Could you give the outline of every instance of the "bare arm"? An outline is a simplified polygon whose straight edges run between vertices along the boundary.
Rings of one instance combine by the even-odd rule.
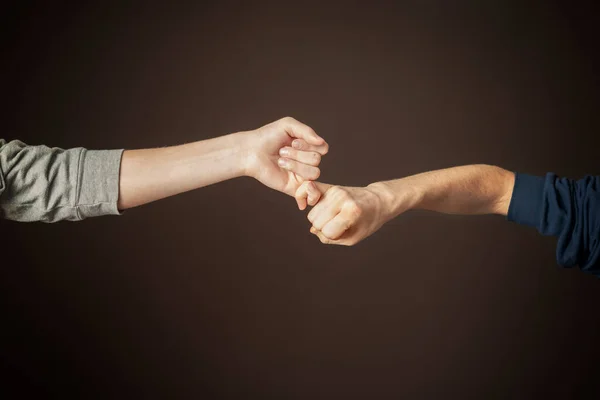
[[[304,179],[316,179],[320,173],[318,166],[322,156],[328,152],[328,144],[309,127],[291,118],[284,118],[253,131],[241,132],[202,141],[182,145],[163,148],[125,151],[122,159],[118,207],[122,210],[233,178],[244,176],[253,177],[269,187],[292,196]],[[286,154],[285,158],[279,154]]]
[[[356,244],[376,231],[386,222],[411,209],[422,209],[451,214],[494,214],[507,215],[514,184],[514,174],[498,167],[487,165],[468,165],[422,173],[391,181],[373,183],[364,188],[332,186],[315,182],[306,182],[298,190],[295,197],[301,210],[307,205],[317,205],[308,213],[308,218],[312,225],[311,232],[317,235],[325,243],[348,245]]]
[[[323,243],[347,245],[355,244],[377,231],[384,223],[410,209],[423,209],[452,214],[496,214],[505,216],[507,220],[527,226],[535,227],[540,234],[557,237],[556,259],[558,264],[565,267],[579,266],[582,270],[600,276],[600,176],[587,175],[577,181],[548,172],[544,177],[510,172],[498,167],[486,165],[470,165],[423,173],[396,180],[371,184],[364,188],[332,186],[314,182],[304,182],[295,195],[300,209],[304,209],[307,203],[315,206],[307,216],[312,224],[311,233],[317,235]]]
[[[122,210],[137,206],[211,184],[243,175],[244,171],[244,159],[243,150],[235,134],[208,140],[183,145],[153,149],[129,150],[124,151],[121,163],[119,190],[118,208]]]
[[[422,209],[451,214],[494,214],[507,215],[508,210],[514,184],[514,173],[495,166],[485,165],[467,165],[422,173],[404,178],[390,181],[374,183],[367,187],[379,194],[382,199],[384,206],[391,214],[392,218],[409,209]]]

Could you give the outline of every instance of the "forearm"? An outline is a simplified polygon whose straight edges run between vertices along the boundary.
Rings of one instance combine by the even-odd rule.
[[[368,186],[380,195],[385,208],[392,218],[409,209],[422,209],[451,214],[494,214],[507,215],[514,184],[514,173],[498,167],[487,165],[469,165],[427,172],[391,181],[379,182]]]
[[[122,210],[147,203],[226,180],[244,175],[247,155],[243,133],[237,133],[182,145],[160,148],[125,151],[122,158],[120,174],[118,209]]]

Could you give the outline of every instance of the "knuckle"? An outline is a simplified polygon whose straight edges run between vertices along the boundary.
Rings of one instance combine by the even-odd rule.
[[[314,212],[313,214],[311,209],[311,212],[308,213],[307,218],[311,224],[314,222],[315,217],[314,216]]]
[[[326,142],[323,146],[322,155],[326,155],[328,153],[329,149],[329,146]]]
[[[320,175],[320,169],[315,167],[313,168],[311,168],[307,174],[307,178],[314,180],[318,179]]]
[[[337,186],[333,186],[328,190],[333,194],[338,194],[343,193],[343,189],[341,187],[336,185]]]
[[[362,208],[353,200],[352,200],[348,202],[346,206],[350,214],[355,217],[359,217],[362,213]]]
[[[336,196],[340,199],[344,201],[352,200],[351,199],[351,198],[348,191],[344,188],[343,187],[339,187],[339,188],[336,192]]]
[[[314,163],[319,164],[321,161],[321,155],[319,153],[315,152],[312,153],[313,162],[316,162]]]

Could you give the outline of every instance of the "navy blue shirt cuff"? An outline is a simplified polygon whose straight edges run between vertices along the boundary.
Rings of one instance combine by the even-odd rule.
[[[508,220],[521,224],[538,228],[541,219],[541,215],[545,178],[526,174],[515,173],[515,182],[507,216]]]

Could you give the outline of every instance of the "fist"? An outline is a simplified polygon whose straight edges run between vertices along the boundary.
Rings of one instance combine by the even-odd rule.
[[[374,190],[370,188],[334,186],[327,185],[316,182],[304,182],[296,192],[295,197],[300,209],[304,209],[307,205],[316,205],[308,214],[308,219],[312,225],[310,232],[318,236],[322,243],[344,245],[351,246],[366,238],[379,229],[387,220],[381,196]]]

